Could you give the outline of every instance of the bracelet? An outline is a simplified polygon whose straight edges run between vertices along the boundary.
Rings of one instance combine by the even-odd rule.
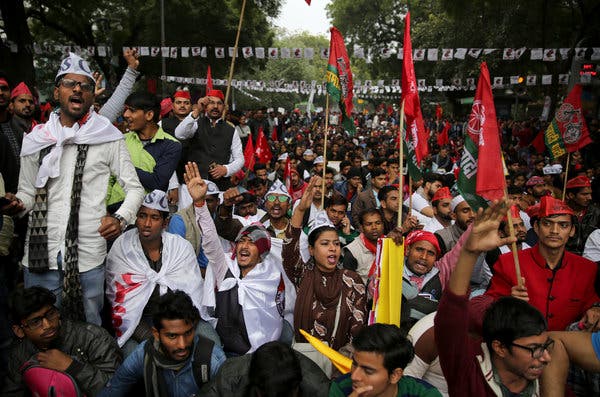
[[[195,202],[193,203],[194,207],[200,208],[204,206],[206,202],[204,201],[206,200],[203,200],[199,203]]]

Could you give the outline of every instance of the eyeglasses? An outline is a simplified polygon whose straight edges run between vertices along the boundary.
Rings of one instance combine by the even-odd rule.
[[[549,338],[547,342],[541,345],[537,345],[534,347],[525,346],[510,342],[510,345],[524,349],[530,352],[533,359],[538,359],[542,357],[545,351],[550,352],[553,348],[555,342],[553,339]]]
[[[56,307],[52,307],[52,308],[45,312],[43,315],[24,321],[21,327],[27,328],[33,330],[41,327],[43,323],[43,318],[50,322],[58,318],[60,313]]]
[[[79,85],[82,91],[87,92],[93,92],[95,88],[95,84],[84,82],[80,82],[75,80],[64,78],[60,80],[59,84],[63,87],[68,89],[72,89]]]
[[[278,199],[280,203],[284,203],[288,201],[290,199],[286,196],[280,195],[268,195],[265,199],[269,202],[274,202]]]
[[[540,223],[543,227],[548,228],[550,228],[554,226],[554,225],[558,225],[560,229],[566,230],[567,229],[571,228],[572,224],[571,222],[567,221],[558,222],[552,221],[548,219],[540,219]]]

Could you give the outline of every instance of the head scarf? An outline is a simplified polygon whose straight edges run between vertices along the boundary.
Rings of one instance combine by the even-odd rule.
[[[263,261],[270,251],[271,247],[271,237],[267,230],[263,226],[256,224],[251,224],[241,229],[236,238],[234,242],[238,243],[242,237],[249,237],[252,242],[257,246],[259,252],[260,260]]]
[[[438,256],[440,255],[441,251],[438,240],[433,233],[426,231],[420,230],[416,230],[410,233],[409,233],[405,240],[405,244],[407,247],[419,241],[426,241],[432,244],[436,250]]]

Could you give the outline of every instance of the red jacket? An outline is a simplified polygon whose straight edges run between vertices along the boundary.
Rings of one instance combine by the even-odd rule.
[[[525,280],[530,304],[540,310],[547,320],[549,330],[563,330],[570,324],[580,319],[587,309],[600,300],[596,293],[594,284],[598,267],[594,262],[569,252],[565,250],[561,263],[554,271],[547,267],[545,259],[541,256],[537,243],[533,248],[519,251],[518,254],[522,276]],[[517,285],[514,262],[511,251],[500,256],[498,260],[493,267],[494,274],[490,282],[490,286],[484,295],[496,299],[503,296],[510,296],[512,286]],[[486,301],[485,297],[478,301]]]

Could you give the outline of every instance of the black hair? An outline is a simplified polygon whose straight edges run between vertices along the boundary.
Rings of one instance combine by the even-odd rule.
[[[512,194],[524,194],[525,192],[525,191],[524,187],[520,187],[512,185],[508,186],[507,187],[507,194],[511,195]]]
[[[325,198],[324,208],[328,208],[335,205],[342,205],[347,208],[348,206],[348,200],[342,195],[336,192],[334,192],[331,197]]]
[[[161,107],[160,102],[156,96],[150,93],[146,92],[136,92],[129,95],[126,100],[124,104],[136,110],[153,111],[153,120],[156,124],[159,120]]]
[[[49,290],[40,286],[34,286],[29,288],[24,288],[20,287],[14,290],[10,298],[9,304],[9,308],[11,316],[11,320],[13,324],[18,325],[23,320],[30,316],[31,314],[40,310],[47,306],[53,306],[56,301],[56,296]]]
[[[443,184],[444,183],[444,179],[442,175],[436,173],[430,172],[423,174],[423,184],[428,183],[432,183],[436,181],[438,181]]]
[[[397,368],[403,369],[414,359],[414,349],[412,343],[404,336],[402,331],[396,325],[376,323],[362,328],[357,335],[353,338],[352,344],[356,352],[370,352],[383,355],[384,360],[383,365],[390,374]]]
[[[258,170],[265,169],[265,170],[267,169],[266,164],[260,163],[256,163],[253,169],[255,173]]]
[[[359,222],[361,226],[363,225],[366,217],[370,215],[378,215],[381,219],[383,222],[383,217],[381,213],[378,209],[374,208],[369,208],[371,209],[366,209],[362,211],[359,215]]]
[[[340,171],[344,168],[348,166],[352,167],[352,163],[351,162],[347,160],[344,160],[340,162],[339,167]]]
[[[177,291],[170,291],[159,297],[152,315],[153,327],[159,330],[163,327],[162,320],[183,320],[188,324],[194,324],[201,318],[198,309],[194,306],[190,297],[183,291],[175,290]]]
[[[257,188],[262,185],[266,185],[267,183],[267,181],[266,181],[261,178],[256,178],[256,177],[248,181],[247,184],[248,189],[252,190]]]
[[[539,335],[547,329],[547,324],[543,315],[534,307],[523,300],[508,296],[510,297],[502,297],[492,304],[486,312],[483,319],[482,337],[491,353],[492,351],[492,343],[495,339],[504,345],[509,348],[513,341],[519,338]]]
[[[331,174],[335,175],[336,173],[335,169],[331,167],[326,167],[325,171],[325,175]]]
[[[292,348],[278,341],[273,341],[264,344],[257,349],[252,355],[248,373],[249,383],[245,395],[247,397],[285,397],[295,395],[299,391],[302,380],[302,372],[299,360]]]
[[[249,192],[244,192],[240,195],[242,196],[242,200],[237,204],[238,206],[241,205],[251,203],[255,203],[256,205],[256,196],[253,194]]]
[[[389,192],[394,191],[398,191],[398,188],[391,185],[386,185],[380,189],[377,196],[379,201],[384,201],[386,200],[389,193]]]
[[[314,247],[316,241],[320,235],[327,231],[333,231],[337,233],[337,230],[333,227],[328,225],[324,225],[310,232],[308,236],[308,243],[310,247]]]
[[[11,80],[8,76],[4,71],[0,70],[0,79],[5,79],[8,85],[9,89],[12,89],[13,87]]]
[[[373,169],[371,172],[371,179],[372,179],[379,176],[387,174],[385,170],[382,168],[378,168],[380,167]]]

